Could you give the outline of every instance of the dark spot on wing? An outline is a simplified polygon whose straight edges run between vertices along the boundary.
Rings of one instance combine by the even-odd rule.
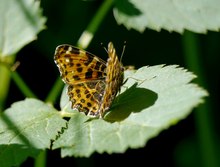
[[[83,103],[85,103],[85,100],[83,99],[79,100]]]
[[[103,71],[103,73],[106,67],[103,65],[101,65],[101,71]]]
[[[88,94],[90,92],[86,89],[84,93],[84,94]]]
[[[86,97],[86,98],[90,98],[91,96],[91,94],[87,94]]]
[[[102,65],[98,62],[97,62],[94,68],[94,69],[99,70],[99,67]]]
[[[88,58],[84,63],[84,65],[88,66],[93,60],[93,56],[92,58],[91,55],[87,53],[86,54]]]
[[[78,89],[76,89],[76,93],[80,93],[80,90]]]
[[[68,91],[71,91],[73,89],[73,85],[69,85],[68,87]]]
[[[71,56],[70,54],[65,54],[64,57],[69,59]]]
[[[90,68],[86,71],[90,72],[94,71]]]
[[[68,50],[69,46],[68,45],[64,45],[63,48],[64,50]],[[61,48],[63,47],[61,46],[60,46]]]
[[[85,79],[89,79],[92,78],[92,73],[94,72],[86,72],[85,75]]]
[[[80,52],[80,50],[79,49],[74,47],[73,49],[72,47],[71,53],[75,54],[79,54]]]
[[[87,105],[89,107],[93,106],[92,105],[92,104],[88,102]]]
[[[80,67],[78,68],[77,69],[78,72],[82,72],[82,68]]]
[[[75,64],[71,62],[69,64],[70,68],[71,67]]]
[[[80,77],[77,75],[73,75],[73,79],[76,80],[80,80]]]
[[[97,72],[97,76],[98,78],[103,76],[103,72]]]

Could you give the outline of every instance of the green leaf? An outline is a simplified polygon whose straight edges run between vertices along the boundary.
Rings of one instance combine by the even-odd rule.
[[[52,140],[55,140],[62,128],[66,126],[66,122],[62,118],[59,113],[52,107],[38,100],[32,99],[26,99],[26,100],[14,103],[11,108],[7,109],[5,112],[0,115],[0,161],[1,167],[6,166],[18,165],[23,161],[29,156],[36,157],[39,153],[39,151],[50,147]]]
[[[143,32],[147,28],[153,29],[159,31],[163,29],[170,31],[175,31],[183,34],[184,29],[199,33],[205,33],[209,30],[218,31],[220,27],[220,0],[212,0],[198,1],[186,0],[182,1],[176,0],[162,0],[158,1],[152,0],[119,0],[121,1],[116,1],[116,5],[114,9],[114,15],[118,23],[125,25],[129,29],[133,28],[134,29]]]
[[[37,38],[36,34],[44,28],[44,24],[46,20],[42,15],[42,11],[39,7],[39,2],[41,1],[31,0],[1,0],[0,3],[0,57],[14,54],[26,44],[33,40]]]
[[[195,84],[189,82],[196,77],[195,75],[175,65],[170,66],[158,65],[159,66],[143,67],[136,71],[126,71],[125,75],[128,79],[122,88],[120,95],[117,96],[110,110],[103,119],[90,118],[82,113],[76,112],[72,112],[67,101],[68,97],[63,94],[61,101],[62,106],[61,107],[63,112],[69,112],[73,114],[68,124],[68,127],[60,137],[54,142],[53,149],[61,148],[62,157],[69,156],[90,156],[95,151],[101,153],[105,152],[110,153],[123,153],[129,148],[136,148],[143,147],[149,139],[156,136],[163,130],[176,123],[187,116],[192,110],[196,106],[203,101],[202,98],[207,96],[207,92]]]

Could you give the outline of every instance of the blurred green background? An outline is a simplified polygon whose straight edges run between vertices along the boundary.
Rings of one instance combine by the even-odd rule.
[[[187,119],[183,120],[176,125],[164,131],[158,136],[150,140],[144,148],[136,149],[129,149],[123,154],[115,154],[109,155],[105,153],[101,154],[94,153],[90,158],[77,158],[69,157],[60,159],[60,150],[50,151],[47,152],[47,165],[80,166],[120,166],[135,162],[136,165],[149,166],[160,166],[164,165],[169,166],[186,167],[201,166],[217,166],[219,164],[216,160],[219,155],[219,130],[220,126],[219,121],[219,107],[218,103],[220,98],[219,93],[220,77],[218,68],[220,61],[220,32],[209,32],[205,35],[194,34],[190,32],[185,32],[183,36],[174,32],[169,32],[164,30],[157,32],[153,30],[147,29],[142,33],[132,30],[128,30],[122,25],[118,25],[115,20],[111,9],[98,29],[90,45],[86,50],[106,60],[107,54],[100,44],[101,43],[107,46],[108,41],[113,41],[119,56],[122,52],[124,40],[128,42],[126,48],[123,58],[123,65],[133,65],[137,68],[148,65],[168,64],[166,65],[177,64],[195,72],[198,76],[197,82],[208,91],[210,95],[206,100],[206,106],[202,104],[199,109],[191,114]],[[54,53],[56,46],[66,43],[75,46],[80,36],[87,26],[102,3],[101,0],[92,1],[68,0],[59,1],[53,0],[42,0],[41,5],[44,16],[48,18],[46,24],[47,28],[38,34],[38,39],[27,45],[19,51],[16,60],[21,63],[17,70],[27,84],[40,99],[45,99],[49,91],[59,75],[59,73],[53,59]],[[12,81],[6,107],[8,107],[14,102],[24,99],[24,97]],[[196,47],[198,55],[196,60],[190,57],[190,52],[191,54]],[[22,166],[28,166],[33,163],[33,159],[29,158]],[[59,98],[56,105],[58,108]],[[206,113],[201,115],[198,112]]]

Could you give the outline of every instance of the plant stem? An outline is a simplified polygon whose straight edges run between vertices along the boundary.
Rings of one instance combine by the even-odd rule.
[[[111,8],[111,7],[114,2],[114,0],[105,0],[98,10],[89,24],[86,29],[82,34],[77,43],[77,47],[78,46],[85,49],[85,47],[86,49],[93,38],[95,33],[105,17],[108,12]]]
[[[201,153],[201,157],[200,159],[202,160],[201,165],[202,163],[204,167],[216,167],[220,166],[220,164],[218,164],[218,160],[216,147],[215,142],[215,134],[212,122],[210,116],[211,110],[212,112],[211,105],[207,99],[206,103],[197,108],[196,112],[195,113],[195,118],[197,131],[198,141],[200,147]],[[197,81],[202,86],[207,88],[204,75],[202,66],[200,61],[201,59],[201,54],[199,53],[198,38],[194,33],[189,32],[185,32],[182,39],[183,47],[185,53],[185,57],[186,63],[189,69],[194,72],[198,76]]]
[[[27,97],[37,98],[37,97],[31,90],[27,85],[16,71],[12,72],[11,71],[11,76],[13,80],[19,88],[26,98]]]
[[[45,153],[48,153],[44,150],[45,151],[41,151],[41,152],[36,159],[38,160],[35,160],[35,162],[34,167],[45,167],[46,165],[46,158],[47,154]]]
[[[10,83],[10,72],[7,68],[6,66],[2,65],[0,65],[0,81],[1,79],[0,84],[0,111],[1,113],[4,109],[4,107],[7,96]]]
[[[16,71],[11,71],[10,67],[11,69],[10,63],[11,65],[14,61],[15,56],[12,55],[7,58],[7,63],[4,63],[0,64],[0,78],[1,82],[0,87],[0,111],[3,111],[4,109],[4,104],[6,100],[8,92],[8,91],[10,84],[10,76],[15,83],[23,94],[27,97],[32,97],[36,98],[36,96],[26,84],[20,76]]]
[[[3,57],[1,54],[0,57],[0,112],[4,110],[4,107],[10,85],[10,74],[9,67],[10,69],[10,64],[13,64],[14,63],[15,55],[10,55]]]
[[[49,93],[48,96],[47,96],[45,101],[50,103],[54,103],[59,95],[60,93],[63,88],[64,83],[62,81],[60,78],[61,77],[58,77]]]

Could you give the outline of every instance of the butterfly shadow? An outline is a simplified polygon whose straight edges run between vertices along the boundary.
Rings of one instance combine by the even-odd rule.
[[[110,108],[110,112],[106,113],[104,119],[109,122],[117,122],[122,121],[128,117],[131,113],[137,113],[142,111],[142,110],[147,108],[153,105],[157,99],[158,97],[157,93],[154,92],[148,89],[144,88],[137,87],[138,85],[138,83],[136,83],[133,85],[125,91],[118,96],[116,98],[113,103],[112,107]]]

